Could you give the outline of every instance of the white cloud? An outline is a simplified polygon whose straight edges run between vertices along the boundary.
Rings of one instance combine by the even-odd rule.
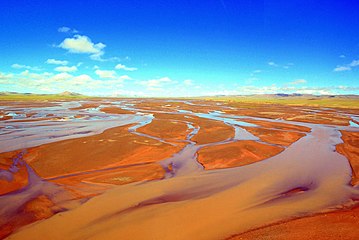
[[[295,85],[308,83],[307,82],[305,79],[298,79],[296,80],[295,80],[291,82],[290,83],[290,84]]]
[[[185,81],[178,82],[166,77],[137,82],[143,88],[136,89],[124,88],[125,81],[131,79],[128,75],[118,76],[112,79],[94,79],[90,76],[85,74],[80,75],[76,75],[65,72],[55,74],[47,72],[37,73],[32,72],[27,69],[20,73],[9,74],[0,72],[0,83],[2,87],[6,91],[32,92],[43,93],[56,93],[66,91],[78,92],[85,94],[101,94],[105,95],[117,91],[123,93],[128,93],[132,91],[134,95],[138,94],[141,96],[184,96],[191,93],[187,91],[189,89],[183,87]],[[359,86],[343,86],[311,87],[295,85],[280,86],[272,85],[268,86],[248,85],[237,87],[224,86],[223,90],[219,85],[216,89],[211,86],[191,86],[191,89],[201,89],[194,92],[194,95],[218,95],[220,94],[229,95],[268,94],[283,93],[322,94],[357,94],[359,91]]]
[[[71,29],[68,27],[64,27],[66,26],[58,28],[58,32],[64,32],[65,33],[70,31]]]
[[[347,71],[351,70],[351,67],[345,66],[336,66],[338,67],[334,68],[334,71],[337,72],[343,71]]]
[[[162,88],[164,84],[172,83],[173,81],[168,77],[163,77],[161,78],[148,80],[146,81],[140,81],[139,84],[147,87],[148,90],[153,91],[160,91],[164,90]]]
[[[57,45],[53,45],[53,47],[57,47],[62,48],[68,51],[69,53],[88,54],[92,60],[104,62],[107,61],[118,61],[122,60],[118,57],[115,57],[103,58],[105,52],[104,50],[106,46],[104,43],[100,42],[96,43],[92,42],[92,41],[88,36],[76,34],[72,37],[66,38],[59,44]],[[132,71],[137,70],[136,68],[128,68],[127,71]],[[72,29],[73,33],[77,30]]]
[[[68,27],[64,26],[59,28],[58,27],[58,32],[65,33],[77,33],[79,32],[75,29],[72,29]]]
[[[118,78],[118,79],[123,81],[126,80],[131,80],[132,78],[127,75],[123,75]]]
[[[283,64],[278,64],[272,61],[271,61],[267,63],[269,66],[276,67],[280,67],[286,69],[288,69],[294,65],[293,63],[289,63],[285,64],[281,65]]]
[[[57,67],[53,70],[57,71],[62,72],[74,72],[78,70],[76,66],[70,66],[72,67],[66,66],[58,66],[60,67]]]
[[[17,69],[26,69],[35,71],[39,71],[42,70],[38,67],[34,67],[26,65],[19,64],[15,63],[16,64],[12,64],[11,67]]]
[[[184,85],[188,86],[192,86],[193,85],[193,81],[189,79],[183,81]]]
[[[69,80],[73,77],[72,75],[65,72],[64,72],[57,74],[51,77],[50,80],[58,81],[62,81]]]
[[[92,79],[89,75],[85,74],[84,74],[77,76],[73,78],[74,81],[79,82],[84,82],[92,80]]]
[[[121,69],[127,71],[134,71],[139,70],[137,68],[133,67],[128,67],[122,64],[117,64],[115,67],[115,69]]]
[[[267,86],[256,86],[251,85],[247,86],[242,86],[236,89],[230,90],[226,89],[222,90],[218,90],[213,92],[208,92],[203,95],[241,95],[264,94],[272,94],[283,93],[290,94],[294,93],[305,94],[324,95],[339,94],[349,94],[347,93],[358,91],[359,87],[334,86],[328,87],[299,87],[295,86],[285,87],[279,87],[275,85]]]
[[[72,38],[67,38],[60,44],[57,46],[64,49],[71,53],[90,54],[90,58],[94,60],[99,60],[100,62],[104,53],[104,48],[107,46],[101,42],[94,44],[89,37],[80,35],[76,35]]]
[[[67,65],[68,63],[68,61],[64,60],[49,59],[47,59],[46,62],[48,64],[63,65]]]
[[[97,75],[101,78],[107,78],[112,79],[116,78],[116,72],[112,70],[102,70],[98,69],[95,71],[96,75]]]
[[[14,75],[12,74],[7,74],[0,72],[0,84],[9,84],[11,83],[11,79],[12,79]]]
[[[12,74],[7,74],[0,72],[0,79],[7,79],[12,77],[14,75]]]
[[[31,92],[44,93],[56,93],[66,91],[70,91],[88,94],[109,93],[114,90],[119,90],[123,88],[124,81],[130,79],[128,75],[121,76],[115,79],[101,80],[93,79],[91,76],[84,74],[78,76],[63,72],[56,74],[46,72],[42,73],[34,73],[27,70],[17,74],[7,74],[0,72],[0,82],[7,91]]]
[[[268,63],[269,66],[278,67],[279,65],[274,62],[271,61],[269,62]]]
[[[42,73],[33,73],[28,70],[26,70],[20,73],[21,76],[25,76],[33,79],[40,79],[47,76],[51,76],[53,74],[51,73],[46,72]]]
[[[359,60],[354,60],[348,65],[351,67],[355,67],[359,66]]]
[[[354,68],[359,66],[359,60],[354,60],[350,63],[342,66],[338,66],[335,68],[334,69],[335,72],[345,71],[349,71],[353,69]]]
[[[104,54],[104,53],[102,50],[101,52],[90,55],[90,57],[92,60],[99,61],[105,61],[107,60],[102,58],[102,57]],[[109,60],[111,60],[110,58]]]
[[[280,87],[273,85],[271,86],[261,86],[263,87],[255,86],[243,86],[238,88],[237,90],[237,94],[245,95],[254,94],[268,94],[285,93],[289,94],[294,93],[305,94],[326,95],[337,94],[341,93],[342,94],[346,94],[352,92],[358,91],[359,87],[334,86],[324,87],[304,87],[306,86],[300,87],[295,86],[285,87]]]

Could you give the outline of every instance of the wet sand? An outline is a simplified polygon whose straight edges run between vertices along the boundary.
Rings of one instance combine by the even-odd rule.
[[[344,143],[336,145],[336,150],[340,153],[347,157],[351,165],[352,169],[352,179],[351,183],[356,186],[359,182],[359,132],[355,132],[341,131],[343,142]]]
[[[42,177],[46,178],[109,167],[119,166],[159,161],[168,158],[180,150],[180,148],[151,139],[129,133],[128,130],[129,126],[123,126],[107,130],[100,134],[92,136],[66,140],[58,142],[41,145],[41,146],[28,149],[28,152],[25,157],[30,166]]]
[[[340,233],[351,231],[355,237],[357,225],[357,205],[359,198],[359,190],[348,183],[357,184],[358,128],[349,125],[351,118],[355,122],[356,111],[291,107],[253,105],[197,100],[117,99],[105,99],[98,102],[91,101],[50,103],[39,108],[35,103],[9,105],[2,110],[4,115],[11,115],[11,119],[4,120],[5,127],[1,136],[0,169],[0,189],[0,238],[10,235],[9,239],[119,239],[192,239],[226,239],[233,236],[237,239],[257,239],[264,232],[274,239],[285,229],[297,229],[302,235],[306,225],[310,232],[310,237],[327,236],[337,239],[348,239]],[[346,225],[342,231],[322,233],[325,222],[334,226]],[[289,231],[286,239],[299,236]],[[333,213],[320,214],[334,210],[345,210]]]
[[[283,148],[269,145],[262,144],[254,141],[240,141],[238,142],[225,144],[209,147],[204,147],[198,151],[198,160],[207,170],[211,169],[215,169],[235,167],[242,166],[254,163],[259,161],[273,156],[284,150]]]
[[[259,128],[243,127],[245,129],[249,132],[258,137],[263,141],[269,143],[285,146],[289,146],[292,143],[296,141],[306,135],[303,133],[294,132],[278,130],[270,129]]]
[[[227,240],[285,240],[289,239],[294,240],[300,240],[304,239],[311,240],[329,240],[333,239],[350,240],[357,239],[359,235],[359,208],[357,207],[354,209],[348,209],[338,212],[334,212],[322,214],[300,219],[298,219],[265,227],[232,237]]]

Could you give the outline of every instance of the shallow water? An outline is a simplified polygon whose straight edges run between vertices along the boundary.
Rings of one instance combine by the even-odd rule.
[[[98,109],[94,111],[93,109],[77,111],[73,110],[69,110],[69,107],[78,107],[77,104],[71,102],[67,104],[65,103],[58,107],[52,107],[27,109],[19,108],[19,111],[25,112],[22,117],[16,117],[15,119],[3,121],[4,128],[0,129],[1,141],[0,148],[0,152],[5,152],[37,146],[48,143],[69,139],[83,137],[98,134],[109,128],[135,123],[140,123],[147,122],[153,116],[142,114],[143,115],[127,114],[119,115],[102,113]],[[23,117],[28,113],[35,113],[31,118]],[[51,119],[41,119],[50,115]],[[20,119],[33,121],[16,121]],[[75,115],[81,116],[75,119]]]

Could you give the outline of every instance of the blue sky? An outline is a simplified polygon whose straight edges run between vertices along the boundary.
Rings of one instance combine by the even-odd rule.
[[[20,1],[1,0],[0,5],[0,91],[9,91],[43,93],[56,93],[64,91],[72,91],[90,95],[171,96],[189,96],[227,94],[292,93],[335,94],[359,94],[359,2],[346,0],[341,1],[277,0],[252,0],[164,1],[139,0],[117,1],[82,0],[72,1]]]

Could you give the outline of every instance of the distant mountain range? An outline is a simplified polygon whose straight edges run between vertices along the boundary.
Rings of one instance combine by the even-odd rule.
[[[77,93],[73,92],[65,91],[57,95],[66,96],[81,96],[82,94]]]
[[[248,98],[252,97],[261,98],[314,98],[312,99],[319,98],[342,98],[359,99],[359,95],[350,94],[346,95],[323,95],[303,94],[295,93],[291,94],[281,93],[278,93],[274,94],[262,94],[242,95],[217,95],[213,97],[238,97],[242,98],[246,97]]]
[[[69,96],[83,96],[83,95],[78,93],[66,91],[56,94],[44,94],[28,93],[11,92],[4,91],[6,92],[0,92],[1,97],[2,96],[11,95],[39,95],[43,96],[50,95]]]
[[[335,98],[336,98],[359,99],[359,95],[350,94],[346,95],[322,95],[304,94],[294,93],[290,94],[282,93],[277,93],[275,94],[263,94],[241,95],[225,95],[205,96],[201,96],[204,97],[219,98],[223,97],[236,98],[234,97],[243,98],[261,98],[265,99],[265,98],[269,99],[278,98],[276,99],[289,98],[299,98],[312,99]],[[87,97],[79,93],[74,92],[66,91],[56,94],[46,94],[24,93],[6,91],[3,91],[5,92],[0,92],[0,96],[14,96],[19,95],[19,96],[23,95],[32,96],[52,96],[75,97]],[[134,98],[139,98],[144,96],[134,96]],[[113,97],[123,97],[121,96],[110,96]]]

